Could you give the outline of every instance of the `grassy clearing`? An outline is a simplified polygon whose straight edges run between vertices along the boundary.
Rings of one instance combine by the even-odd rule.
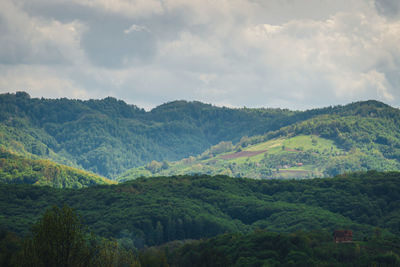
[[[142,176],[177,175],[200,173],[212,175],[223,174],[236,177],[245,177],[258,179],[275,178],[308,178],[335,175],[336,168],[339,172],[347,171],[348,166],[352,166],[358,170],[365,164],[369,165],[371,168],[380,170],[391,169],[395,170],[397,165],[395,161],[384,158],[381,154],[370,150],[368,156],[365,151],[355,149],[348,151],[338,147],[333,141],[314,135],[300,135],[287,138],[278,138],[263,142],[243,148],[241,153],[235,149],[218,154],[212,154],[211,158],[202,159],[198,156],[171,163],[168,169],[151,172],[144,167],[133,169],[129,172],[123,175],[121,179],[130,179]],[[267,151],[262,153],[256,153],[260,151]],[[373,160],[370,159],[371,155],[373,156]]]
[[[311,153],[325,153],[330,152],[335,153],[341,151],[332,141],[316,136],[307,136],[303,135],[289,138],[279,138],[246,147],[240,153],[234,150],[215,155],[214,157],[206,159],[193,158],[171,163],[167,170],[162,170],[152,173],[144,167],[133,169],[122,177],[134,177],[160,175],[176,175],[192,173],[223,174],[256,178],[285,178],[308,177],[314,173],[321,173],[316,166],[310,165],[297,166],[287,165],[282,166],[278,165],[268,171],[267,169],[263,168],[263,161],[268,155],[283,157],[290,157],[298,153],[309,150],[316,151]],[[265,150],[265,153],[242,153],[245,152],[257,152]]]
[[[316,150],[322,152],[331,152],[336,153],[343,152],[343,150],[337,147],[333,141],[314,135],[301,135],[299,136],[294,137],[287,139],[285,139],[282,144],[283,145],[287,148],[299,150],[303,151],[306,150]]]
[[[252,151],[269,150],[278,147],[282,146],[282,142],[286,139],[280,138],[276,139],[270,140],[269,141],[260,143],[258,144],[247,147],[246,147],[245,151]]]

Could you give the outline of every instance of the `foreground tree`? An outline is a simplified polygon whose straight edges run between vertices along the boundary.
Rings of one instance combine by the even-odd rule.
[[[93,246],[94,238],[87,233],[86,227],[82,224],[81,220],[71,208],[65,206],[62,208],[54,207],[46,211],[42,218],[33,226],[31,236],[26,239],[24,243],[21,260],[22,266],[58,266],[62,267],[71,266],[89,266],[92,258],[95,252],[95,246]]]
[[[19,265],[36,267],[41,266],[50,267],[55,266],[59,267],[100,266],[140,266],[133,253],[120,247],[116,242],[105,239],[100,239],[89,233],[86,227],[82,222],[79,216],[68,205],[62,208],[54,207],[46,211],[42,218],[36,223],[32,229],[31,236],[26,238],[21,253]]]

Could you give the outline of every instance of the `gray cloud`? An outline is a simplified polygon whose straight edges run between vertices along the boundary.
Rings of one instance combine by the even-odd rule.
[[[51,64],[60,63],[65,61],[57,41],[47,34],[51,34],[50,26],[37,19],[30,19],[26,13],[20,12],[14,4],[5,1],[0,4],[0,47],[2,48],[0,51],[0,62],[4,64],[36,64],[34,63]],[[53,28],[58,28],[62,25],[53,24]]]
[[[133,1],[79,0],[2,0],[0,15],[0,57],[0,90],[4,92],[25,89],[33,96],[87,98],[98,98],[110,95],[147,108],[176,99],[199,100],[220,105],[235,106],[267,106],[303,109],[367,99],[378,99],[396,106],[400,105],[400,52],[398,48],[400,37],[399,5],[397,0],[342,0],[334,1],[322,0],[261,1],[239,0],[231,1],[139,0]]]
[[[129,24],[123,23],[116,23],[112,20],[104,20],[100,21],[91,22],[88,30],[83,36],[81,42],[82,47],[84,48],[88,57],[94,64],[106,67],[121,67],[128,66],[132,64],[146,64],[154,56],[156,45],[155,39],[149,31],[130,31],[127,35],[126,30],[130,28]]]
[[[383,15],[391,18],[396,17],[398,17],[400,13],[400,2],[397,0],[375,0],[375,5],[378,11],[379,12]]]

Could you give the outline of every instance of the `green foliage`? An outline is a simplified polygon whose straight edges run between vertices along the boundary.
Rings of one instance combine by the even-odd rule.
[[[17,265],[17,262],[18,258],[16,254],[16,252],[20,250],[22,246],[22,242],[20,237],[19,237],[14,233],[3,230],[5,229],[0,229],[0,266],[8,267],[9,266],[13,266]]]
[[[330,234],[326,232],[298,232],[291,234],[279,234],[261,230],[257,230],[251,233],[245,234],[230,233],[206,240],[192,241],[171,250],[167,246],[159,248],[158,250],[152,249],[153,254],[169,251],[167,261],[173,266],[192,266],[196,267],[207,266],[309,266],[400,266],[400,254],[399,239],[374,240],[344,244],[335,244]]]
[[[22,247],[15,247],[10,250],[9,254],[1,253],[0,255],[8,256],[9,260],[5,266],[44,266],[48,267],[71,266],[102,266],[106,267],[117,266],[140,266],[140,263],[132,250],[128,250],[122,247],[115,241],[97,237],[90,233],[74,210],[67,206],[60,208],[55,206],[50,209],[46,210],[42,217],[32,228],[32,232],[24,239]],[[9,239],[3,238],[0,242],[1,244]]]
[[[0,183],[17,184],[24,184],[45,185],[60,188],[79,188],[99,184],[111,184],[115,182],[91,173],[63,165],[54,163],[48,160],[36,159],[30,159],[10,152],[0,147]]]
[[[226,232],[246,232],[252,229],[261,228],[276,232],[294,232],[300,230],[308,230],[325,229],[331,231],[338,229],[353,229],[356,239],[360,240],[374,236],[376,227],[381,229],[382,236],[399,235],[400,223],[400,173],[391,173],[366,172],[328,179],[290,180],[256,180],[231,178],[223,176],[190,176],[147,178],[142,178],[116,185],[63,190],[45,187],[35,187],[24,185],[0,185],[0,224],[4,229],[24,235],[31,224],[43,210],[53,205],[61,205],[65,203],[77,210],[91,230],[98,235],[115,238],[128,247],[142,247],[146,245],[157,245],[174,240],[195,239],[214,236]]]
[[[255,178],[305,178],[327,176],[333,176],[348,172],[375,170],[382,171],[400,171],[400,111],[377,101],[366,101],[343,106],[305,112],[304,114],[316,113],[311,118],[303,117],[294,123],[275,131],[271,131],[261,136],[243,137],[235,147],[224,146],[225,149],[215,149],[224,144],[212,147],[196,157],[187,158],[170,164],[170,169],[149,173],[144,172],[142,167],[131,169],[121,175],[119,179],[124,180],[132,179],[142,176],[162,176],[201,173],[212,175],[224,174],[229,176]]]
[[[100,100],[91,100],[87,101],[60,99],[55,100],[30,98],[28,94],[20,92],[16,94],[0,94],[0,144],[8,149],[28,157],[35,156],[53,160],[59,163],[82,168],[108,177],[115,178],[131,167],[148,166],[133,170],[123,176],[138,177],[142,175],[165,175],[198,173],[231,175],[241,177],[263,178],[268,177],[314,177],[324,175],[333,176],[344,172],[373,170],[400,170],[400,111],[377,101],[359,102],[344,106],[338,106],[299,112],[277,109],[237,109],[221,108],[197,102],[176,101],[164,104],[148,112],[110,97]],[[298,136],[310,136],[310,147],[299,144],[298,148],[303,147],[306,158],[316,152],[322,160],[314,160],[300,172],[296,170],[276,172],[278,166],[271,167],[261,162],[262,156],[254,158],[250,157],[249,162],[237,161],[213,161],[221,155],[248,150],[255,146],[276,139],[282,138],[289,140]],[[163,162],[180,160],[185,157],[190,164],[168,164],[179,166],[169,168],[164,163],[162,168],[150,166],[152,161]],[[291,147],[287,144],[282,144],[283,150],[276,156],[291,155],[286,149]],[[323,148],[327,140],[333,142],[334,151],[330,151],[330,147]],[[200,155],[194,162],[189,158],[195,155]],[[342,150],[342,154],[334,153]]]
[[[148,112],[111,97],[100,100],[91,100],[87,101],[62,99],[55,100],[30,98],[28,94],[22,92],[15,94],[0,94],[0,144],[13,151],[28,155],[35,155],[73,166],[79,166],[85,169],[105,176],[114,178],[129,168],[146,164],[151,161],[176,160],[192,155],[199,154],[207,148],[225,140],[236,142],[243,136],[261,134],[267,131],[276,130],[295,120],[301,113],[277,109],[235,109],[221,108],[197,102],[176,101],[162,105]]]
[[[95,249],[91,247],[91,240],[86,237],[86,229],[72,209],[65,206],[61,209],[55,207],[46,211],[38,223],[33,226],[32,235],[25,240],[20,259],[21,266],[90,266],[95,256]]]
[[[156,173],[160,171],[161,169],[162,171],[163,164],[154,160],[150,162],[146,167],[146,169],[153,173]]]
[[[135,251],[131,249],[127,249],[121,246],[117,241],[105,239],[97,240],[96,247],[96,252],[95,256],[92,260],[92,265],[98,267],[96,266],[103,267],[112,267],[116,266],[121,267],[138,267],[142,266],[138,258],[135,254]]]
[[[208,150],[196,158],[192,157],[181,160],[177,162],[171,162],[168,169],[157,168],[148,173],[149,168],[140,167],[129,170],[117,179],[124,181],[143,176],[158,176],[181,175],[199,173],[203,173],[211,175],[218,175],[222,174],[237,177],[245,177],[258,179],[273,178],[307,178],[325,176],[334,176],[340,174],[349,172],[375,170],[384,171],[394,171],[400,169],[400,163],[396,160],[387,158],[380,152],[376,149],[368,150],[363,150],[358,148],[354,148],[349,151],[339,147],[334,141],[316,136],[299,135],[292,137],[282,137],[251,145],[239,151],[236,149],[219,154],[212,154]]]

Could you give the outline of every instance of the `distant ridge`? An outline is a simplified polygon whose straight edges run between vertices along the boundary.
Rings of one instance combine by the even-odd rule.
[[[286,110],[274,109],[237,109],[221,108],[198,102],[177,101],[168,103],[155,108],[149,112],[111,97],[100,100],[43,99],[31,98],[26,92],[18,92],[14,94],[0,94],[0,144],[13,151],[24,154],[32,154],[72,166],[80,166],[85,169],[109,177],[116,177],[129,168],[142,165],[153,160],[175,160],[200,153],[210,146],[224,140],[231,140],[236,143],[244,135],[251,136],[271,130],[276,130],[297,120],[295,116],[301,113]]]
[[[262,178],[304,178],[333,176],[348,172],[373,170],[386,171],[400,171],[400,111],[383,103],[371,100],[371,101],[358,102],[343,106],[339,106],[307,111],[315,115],[307,119],[298,121],[275,131],[271,131],[259,136],[241,138],[240,142],[233,144],[229,142],[222,142],[211,147],[195,157],[189,157],[176,162],[160,163],[154,161],[144,166],[132,169],[123,174],[119,179],[128,180],[143,176],[178,175],[201,173],[212,175],[222,174],[237,177]]]
[[[231,142],[235,147],[238,143],[243,148],[250,144],[255,144],[261,140],[266,141],[281,136],[285,138],[302,134],[313,134],[333,141],[338,148],[348,150],[350,146],[343,140],[347,137],[362,140],[344,129],[350,126],[361,120],[362,126],[354,128],[361,133],[368,135],[372,143],[384,142],[375,150],[385,158],[397,161],[397,128],[392,126],[393,122],[398,121],[398,110],[375,100],[354,103],[347,105],[300,111],[291,111],[286,109],[244,108],[234,108],[218,107],[200,102],[174,101],[159,106],[147,112],[142,109],[111,97],[100,100],[40,99],[30,97],[26,92],[18,92],[14,94],[0,94],[0,145],[9,150],[28,157],[35,156],[71,166],[80,168],[114,179],[133,167],[145,166],[153,161],[162,162],[171,162],[199,155],[221,142]],[[322,122],[324,118],[339,121],[339,130],[341,134],[346,133],[341,137],[330,131]],[[367,121],[374,121],[374,133],[368,133],[370,128]],[[343,121],[340,117],[350,118],[348,122]],[[320,126],[308,127],[311,122]],[[313,133],[307,133],[306,128],[312,129]],[[384,171],[388,168],[378,168]]]

